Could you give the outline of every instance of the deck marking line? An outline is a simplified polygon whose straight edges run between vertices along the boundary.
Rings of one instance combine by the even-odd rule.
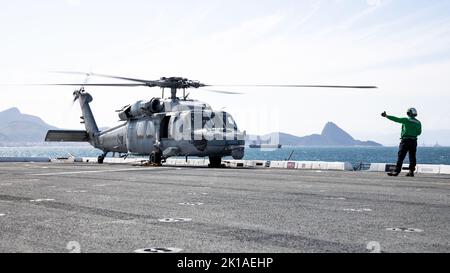
[[[141,171],[154,170],[158,170],[162,168],[157,169],[129,168],[126,169],[106,170],[97,170],[83,171],[67,172],[47,173],[32,174],[30,175],[37,176],[43,176],[62,175],[79,174],[92,173],[100,173],[115,172],[134,171]],[[163,169],[167,169],[169,168],[165,168]]]

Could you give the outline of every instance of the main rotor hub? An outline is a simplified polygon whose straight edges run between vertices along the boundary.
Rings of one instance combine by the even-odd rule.
[[[188,80],[190,79],[179,77],[161,77],[158,86],[162,88],[181,89],[194,88],[198,88],[206,86],[198,81]]]
[[[161,77],[156,86],[158,86],[164,90],[166,88],[170,88],[171,90],[171,99],[176,99],[177,97],[177,90],[179,89],[183,89],[183,97],[185,100],[186,96],[185,93],[185,89],[192,88],[196,88],[205,87],[206,85],[201,83],[198,81],[188,80],[190,79],[179,77]]]

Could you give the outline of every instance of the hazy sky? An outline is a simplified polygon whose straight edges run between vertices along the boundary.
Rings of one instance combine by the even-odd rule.
[[[388,145],[398,142],[399,126],[379,117],[383,110],[395,115],[404,115],[408,106],[416,107],[425,130],[423,141],[450,144],[449,138],[431,133],[450,129],[450,1],[424,0],[294,0],[290,1],[232,0],[175,1],[47,0],[33,1],[1,1],[0,16],[0,83],[83,82],[83,77],[51,74],[47,72],[60,70],[85,71],[157,80],[160,76],[182,76],[208,83],[311,84],[377,85],[381,89],[370,91],[301,89],[252,88],[226,89],[246,92],[240,96],[221,95],[192,90],[190,97],[208,102],[215,110],[224,108],[234,116],[241,130],[246,130],[250,133],[264,133],[279,131],[300,135],[319,133],[327,121],[333,121],[357,138],[376,140]],[[24,113],[38,115],[52,125],[72,129],[81,128],[79,122],[80,111],[78,105],[71,108],[72,87],[9,87],[1,86],[0,111],[16,105]],[[117,123],[116,109],[140,99],[149,99],[160,94],[159,89],[137,88],[89,88],[94,97],[93,110],[100,126],[111,126]],[[103,79],[91,79],[90,82],[108,81]]]

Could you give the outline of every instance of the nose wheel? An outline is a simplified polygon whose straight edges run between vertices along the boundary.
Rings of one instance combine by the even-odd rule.
[[[161,166],[162,159],[162,155],[160,151],[153,151],[150,155],[149,161],[151,162],[149,163],[155,166]]]

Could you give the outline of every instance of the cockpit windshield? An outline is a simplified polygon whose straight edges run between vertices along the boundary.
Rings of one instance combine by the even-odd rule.
[[[225,112],[221,111],[185,111],[178,117],[173,118],[173,122],[171,126],[174,129],[173,134],[183,134],[190,135],[192,131],[200,130],[204,129],[209,130],[214,130],[225,131],[229,132],[238,131],[236,123],[231,115]]]
[[[228,131],[232,131],[237,130],[237,126],[233,118],[230,114],[227,113],[222,111],[220,112],[208,112],[204,111],[202,117],[202,128],[207,129],[225,129]]]

